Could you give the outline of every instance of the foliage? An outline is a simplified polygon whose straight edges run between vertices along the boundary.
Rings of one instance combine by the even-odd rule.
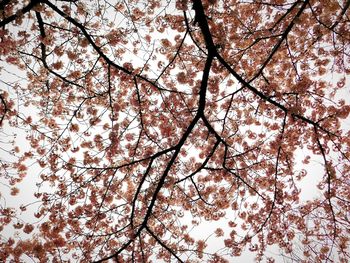
[[[26,256],[41,262],[61,262],[68,260],[83,262],[102,262],[112,258],[117,262],[156,262],[160,260],[186,262],[226,262],[249,248],[258,261],[274,262],[267,252],[273,246],[278,247],[284,256],[300,262],[349,261],[350,198],[349,109],[349,88],[345,85],[349,70],[349,1],[281,0],[252,1],[248,0],[179,0],[175,1],[109,0],[2,0],[0,4],[0,53],[3,73],[12,72],[11,79],[2,78],[0,98],[1,125],[4,144],[13,141],[13,155],[16,160],[1,158],[1,180],[9,185],[14,196],[20,191],[28,191],[20,182],[29,177],[38,184],[33,199],[16,209],[2,204],[0,218],[1,230],[16,229],[18,237],[2,235],[0,258],[19,260]],[[29,149],[6,135],[11,127],[25,131]],[[305,200],[300,198],[302,191],[309,191],[306,178],[312,178],[319,192]],[[20,215],[33,206],[37,220],[29,223]],[[318,162],[323,170],[310,170],[310,163]],[[29,167],[35,161],[39,169]]]

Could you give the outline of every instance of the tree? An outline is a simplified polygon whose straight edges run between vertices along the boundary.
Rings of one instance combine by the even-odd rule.
[[[105,0],[2,0],[0,4],[0,51],[3,77],[6,72],[13,73],[10,80],[3,78],[0,105],[3,145],[13,141],[12,153],[17,159],[1,159],[1,180],[9,186],[13,195],[26,190],[20,183],[26,176],[37,182],[34,198],[16,209],[2,204],[0,218],[2,232],[13,227],[19,233],[17,237],[2,236],[0,257],[2,261],[29,258],[36,262],[62,262],[69,259],[81,262],[102,262],[112,258],[117,262],[148,262],[156,260],[187,262],[226,262],[249,248],[259,261],[274,261],[266,251],[273,246],[278,248],[284,256],[298,262],[349,261],[350,197],[349,193],[350,173],[349,91],[345,84],[349,69],[349,1],[301,1],[273,0],[259,1],[179,0],[175,1]],[[7,136],[9,127],[25,130],[29,149]],[[301,191],[309,191],[304,178],[314,178],[319,193],[305,201],[300,198]],[[21,216],[29,207],[35,207],[36,222],[27,222]],[[310,169],[310,162],[317,162],[323,167],[322,171]],[[30,170],[34,161],[40,168]]]

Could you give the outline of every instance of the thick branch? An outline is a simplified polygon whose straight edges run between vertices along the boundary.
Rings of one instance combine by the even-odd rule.
[[[42,2],[39,0],[33,0],[29,2],[29,4],[15,14],[3,19],[4,20],[0,21],[0,27],[2,27],[12,22],[21,16],[30,11],[38,4]],[[4,9],[5,8],[6,2],[5,3],[1,3],[1,5]]]

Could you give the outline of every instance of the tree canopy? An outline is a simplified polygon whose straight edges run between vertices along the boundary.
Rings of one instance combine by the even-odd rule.
[[[300,262],[349,262],[350,189],[350,92],[346,82],[349,71],[350,34],[349,21],[349,0],[318,1],[314,0],[147,0],[1,0],[0,5],[0,47],[1,73],[0,106],[1,151],[0,178],[2,184],[12,196],[0,195],[0,261],[13,260],[18,262],[29,258],[34,262],[102,262],[111,259],[120,262],[228,262],[248,250],[259,261],[274,262],[274,256],[268,253],[272,248],[288,260]],[[34,195],[16,207],[5,203],[8,198],[16,199],[21,192],[32,191]],[[14,129],[21,130],[23,139],[15,136]]]

